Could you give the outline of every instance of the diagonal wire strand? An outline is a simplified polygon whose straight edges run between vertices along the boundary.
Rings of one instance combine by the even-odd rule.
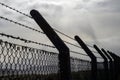
[[[49,45],[37,42],[29,40],[23,38],[12,36],[14,35],[9,35],[4,33],[0,33],[1,36],[6,36],[4,37],[10,38],[8,37],[15,39],[26,42],[27,43],[32,43],[37,44],[43,46],[54,48],[56,47]]]
[[[0,16],[0,18],[8,21],[19,25],[23,27],[27,28],[40,33],[44,34],[44,32],[38,30],[30,27],[18,22],[12,20],[4,17],[2,16]],[[1,2],[0,1],[0,5],[1,5],[14,11],[16,11],[16,12],[21,14],[32,19],[33,19],[31,16],[16,9]],[[70,39],[75,40],[75,39],[71,37],[60,31],[54,28],[55,31],[69,38]],[[64,40],[64,42],[71,45],[82,49],[81,47],[71,43]],[[87,46],[93,48],[93,46],[86,44]],[[94,51],[94,53],[98,53],[96,52]],[[72,51],[72,52],[76,53],[73,51]],[[93,52],[93,51],[92,50],[92,52]]]
[[[23,24],[15,21],[2,16],[0,16],[1,19],[5,20],[18,25],[25,28],[38,32],[44,34],[44,32],[40,31],[30,27]],[[82,49],[81,47],[71,43],[64,40],[64,42],[71,45]]]
[[[31,16],[20,11],[16,9],[5,4],[1,2],[0,1],[0,5],[1,5],[14,11],[16,11],[16,12],[21,14],[30,18],[33,18]]]
[[[89,55],[85,54],[79,52],[73,51],[69,51],[76,54],[85,55],[83,56],[87,56]]]
[[[29,15],[24,13],[12,7],[5,4],[1,2],[0,1],[0,5],[1,5],[14,11],[23,15],[32,19],[34,19]],[[69,38],[73,40],[75,40],[75,39],[71,37],[60,31],[56,29],[54,29],[55,31]],[[93,48],[93,46],[86,44],[87,46]],[[69,42],[65,41],[65,42],[69,44]],[[38,31],[37,29],[36,31]],[[43,32],[42,31],[42,33],[43,33]]]
[[[18,25],[25,28],[38,32],[44,34],[43,32],[36,29],[30,27],[18,22],[7,18],[2,16],[0,16],[1,19],[5,20]]]

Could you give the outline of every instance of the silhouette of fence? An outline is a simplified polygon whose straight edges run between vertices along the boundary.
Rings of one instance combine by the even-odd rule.
[[[25,39],[20,37],[17,37],[0,32],[0,35],[3,36],[14,39],[30,43],[32,43],[40,45],[51,48],[56,48],[59,52],[60,53],[48,51],[47,50],[39,49],[32,47],[30,47],[13,43],[0,39],[0,80],[118,80],[118,77],[120,73],[120,68],[119,70],[120,62],[120,57],[116,55],[112,52],[104,50],[103,48],[101,49],[98,48],[97,45],[93,45],[93,46],[86,44],[77,36],[75,36],[75,39],[63,33],[58,30],[52,28],[47,22],[40,14],[40,13],[35,10],[31,10],[31,16],[20,11],[5,4],[0,2],[0,6],[1,5],[5,7],[32,19],[34,19],[43,31],[43,32],[39,30],[35,29],[13,20],[7,18],[0,15],[0,19],[5,20],[20,26],[42,34],[46,34],[49,39],[54,45],[54,46],[49,45],[34,41]],[[57,32],[77,42],[80,46],[71,43],[67,41],[63,40],[58,36],[56,32]],[[87,53],[85,54],[71,50],[70,51],[69,47],[65,45],[68,44],[84,50]],[[78,54],[83,56],[87,56],[92,60],[87,60],[74,57],[70,56],[70,52],[76,54]],[[96,59],[102,59],[105,61],[101,62],[100,62]],[[95,54],[99,54],[101,57],[96,56]],[[92,48],[96,50],[96,51],[91,50],[90,48]]]
[[[41,79],[41,78],[45,78],[44,76],[50,75],[53,74],[57,74],[59,73],[58,58],[58,53],[51,52],[34,48],[29,47],[16,44],[8,42],[1,40],[0,41],[0,79],[6,79],[4,80],[11,79],[31,79],[31,80],[36,78]],[[71,57],[71,71],[74,72],[82,71],[91,70],[90,61],[87,61]],[[32,76],[33,75],[35,76]]]

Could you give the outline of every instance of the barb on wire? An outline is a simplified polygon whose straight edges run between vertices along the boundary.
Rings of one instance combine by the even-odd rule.
[[[24,13],[12,7],[5,4],[1,2],[0,1],[0,5],[1,5],[12,10],[17,12],[18,13],[30,18],[33,19],[30,15]],[[33,30],[44,34],[43,32],[30,27],[24,25],[15,21],[1,17],[1,18],[5,19],[9,21],[17,24],[25,27]],[[54,28],[55,31],[69,38],[70,39],[75,40],[75,39],[71,37],[60,31]],[[66,43],[80,48],[82,48],[78,46],[69,42],[65,41],[63,42],[67,42]],[[87,44],[87,46],[93,48],[93,46]]]
[[[32,30],[35,31],[39,32],[40,33],[45,34],[43,32],[30,27],[20,23],[12,20],[4,17],[2,16],[0,16],[0,18],[13,23],[21,26]],[[78,46],[69,42],[65,41],[64,42],[71,45],[72,45],[76,47],[80,48],[82,48]]]
[[[26,43],[32,43],[37,44],[43,46],[54,48],[56,47],[49,45],[37,42],[25,39],[18,37],[17,37],[10,35],[2,33],[0,33],[1,36],[4,36],[10,38],[8,37],[15,39],[23,41]]]
[[[4,17],[2,16],[0,16],[1,19],[8,21],[21,26],[32,30],[40,33],[45,34],[43,32],[30,27],[20,23],[12,20]],[[82,48],[78,46],[69,42],[65,41],[64,42],[71,45],[72,45],[76,47],[80,48]]]
[[[55,31],[69,38],[70,39],[75,40],[75,39],[59,31],[55,29],[54,28]]]
[[[10,9],[17,12],[18,13],[22,14],[23,15],[32,19],[34,19],[29,15],[24,13],[12,7],[5,4],[1,2],[0,3],[1,5]],[[56,29],[54,29],[55,31],[69,38],[70,39],[75,40],[75,39],[71,37],[60,31]],[[92,46],[88,45],[87,46],[94,48]]]
[[[64,42],[71,45],[82,49],[81,47],[71,43],[64,40],[63,39]]]
[[[86,54],[85,54],[78,52],[74,51],[70,51],[70,52],[81,55],[86,56],[90,57]],[[104,59],[101,57],[96,56],[96,58],[100,59]]]
[[[87,56],[89,55],[81,53],[74,51],[70,51],[70,52],[81,55],[86,56]]]
[[[44,34],[43,32],[36,29],[30,27],[18,22],[7,18],[2,16],[0,16],[1,19],[11,22],[18,25],[31,30]]]
[[[1,2],[0,1],[0,5],[5,6],[5,7],[15,11],[18,13],[19,13],[30,18],[33,18],[31,16],[20,11],[16,9],[5,4]]]

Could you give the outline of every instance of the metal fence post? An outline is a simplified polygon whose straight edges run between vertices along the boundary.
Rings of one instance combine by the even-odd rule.
[[[114,79],[117,80],[117,79],[119,75],[120,71],[119,67],[120,69],[120,57],[109,51],[107,51],[112,57],[114,60]]]
[[[91,59],[91,63],[92,71],[91,80],[97,80],[97,62],[96,58],[92,52],[91,51],[81,39],[77,36],[75,36],[76,41],[78,42],[80,46],[81,46]]]
[[[101,55],[104,60],[104,66],[105,76],[106,74],[105,79],[105,80],[109,80],[109,76],[108,63],[108,59],[107,58],[102,52],[95,44],[94,47],[99,54]]]
[[[70,56],[69,49],[64,43],[61,39],[57,34],[51,27],[47,22],[41,15],[38,11],[34,10],[33,9],[30,13],[33,18],[43,31],[54,45],[58,50],[59,52],[59,61],[60,75],[60,80],[71,80],[71,75],[70,60]]]
[[[113,68],[114,70],[114,64],[113,60],[110,56],[109,54],[108,56],[108,54],[103,48],[101,49],[103,52],[107,57],[110,61],[109,62],[110,71],[109,72],[110,76],[110,80],[114,80],[114,76],[113,72],[114,74]]]

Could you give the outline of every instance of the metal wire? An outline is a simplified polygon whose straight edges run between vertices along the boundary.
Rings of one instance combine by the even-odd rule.
[[[83,60],[76,58],[72,58],[70,59],[71,61],[71,71],[73,72],[84,71],[89,70],[87,71],[91,70],[91,63],[92,62]]]
[[[31,16],[20,11],[16,9],[5,4],[1,2],[0,1],[0,5],[1,5],[14,11],[16,11],[16,12],[21,14],[27,17],[32,18]]]
[[[56,53],[43,50],[38,49],[25,46],[20,46],[22,45],[15,44],[0,40],[0,80],[23,80],[21,79],[28,80],[33,80],[35,78],[39,78],[36,80],[41,80],[41,78],[45,78],[48,74],[57,74],[59,69],[58,64],[58,54],[56,54]],[[39,76],[41,77],[38,77]]]
[[[38,30],[30,27],[23,24],[10,19],[6,18],[2,16],[0,16],[0,18],[13,23],[18,25],[29,29],[40,33],[44,34],[44,32]],[[32,18],[32,17],[20,11],[5,4],[0,2],[1,5],[13,10],[27,17]],[[73,40],[75,40],[75,39],[59,31],[55,29],[54,28],[55,31]],[[26,42],[27,41],[28,42],[38,44],[43,46],[44,44],[32,41],[28,40],[30,41],[28,41],[24,39],[20,39]],[[81,47],[76,45],[64,40],[64,42],[71,45],[82,49]],[[46,45],[45,43],[45,47],[46,46],[50,47],[55,48],[54,46]],[[86,43],[87,46],[93,48],[93,47],[87,44]],[[98,53],[94,51],[93,51],[91,52]],[[76,53],[77,55],[77,52],[73,52]],[[18,38],[17,36],[16,39]],[[13,37],[13,36],[12,35],[12,37]],[[98,58],[99,58],[99,57],[98,56]]]
[[[63,39],[64,42],[71,45],[82,49],[82,47],[76,45],[71,43],[64,40]]]
[[[53,75],[54,75],[53,80],[58,80],[59,65],[57,64],[59,63],[58,58],[58,53],[52,52],[47,51],[30,47],[20,45],[4,41],[0,39],[0,79],[3,80],[34,80],[32,79],[41,80],[47,80]],[[72,72],[78,71],[91,70],[91,65],[90,61],[82,60],[77,58],[71,57],[71,68]]]
[[[14,35],[9,35],[4,33],[0,33],[1,36],[6,36],[4,37],[16,39],[22,41],[24,41],[26,43],[32,43],[37,44],[43,46],[52,48],[56,48],[57,47],[53,46],[41,43],[29,40],[18,37],[12,36]],[[89,55],[81,53],[74,51],[70,51],[70,52],[81,55],[87,56]]]
[[[33,43],[46,46],[49,47],[55,48],[56,47],[45,44],[36,42],[29,40],[28,40],[18,37],[11,36],[3,33],[1,33],[1,35],[9,37],[16,39],[22,40],[22,41],[26,42]],[[32,30],[35,31],[39,32],[40,33],[44,34],[44,33],[40,31],[25,25],[20,23],[7,18],[0,16],[0,18],[13,23],[21,26]],[[71,43],[64,40],[64,42],[71,45],[82,49],[81,47]],[[98,53],[94,51],[92,51],[95,53]],[[74,51],[74,53],[75,53],[75,52]]]
[[[34,31],[44,34],[43,32],[36,29],[30,27],[18,22],[7,18],[2,16],[0,16],[1,19],[11,22],[20,26]]]
[[[74,51],[70,51],[70,52],[81,55],[87,56],[89,55],[81,53]]]
[[[78,52],[74,51],[70,51],[70,52],[81,55],[89,57],[87,54],[85,54]],[[104,59],[101,57],[96,56],[96,58],[100,59]]]
[[[29,47],[16,44],[4,41],[0,39],[0,80],[34,80],[32,79],[38,80],[51,80],[51,78],[49,79],[49,76],[50,78],[52,73],[52,75],[54,74],[53,80],[58,80],[58,77],[60,77],[56,75],[59,74],[59,64],[58,66],[59,61],[58,54],[54,52],[51,52],[39,49]],[[79,59],[72,57],[70,58],[71,64],[71,71],[74,72],[84,71],[89,70],[87,71],[91,70],[91,62],[89,61]],[[8,37],[26,42],[38,44],[44,46],[55,48],[56,47],[52,46],[46,44],[40,43],[33,41],[24,39],[19,37],[15,37],[11,35],[3,34],[5,33],[0,33],[1,36],[5,36]],[[8,21],[21,26],[38,32],[44,34],[44,33],[40,31],[25,25],[10,19],[0,16],[0,18]],[[32,19],[32,17],[16,9],[4,4],[0,2],[1,5],[12,10],[16,11],[16,12],[28,17]],[[57,32],[73,40],[75,40],[75,39],[55,29],[53,29]],[[88,56],[88,55],[81,53],[73,51],[70,51],[70,52],[86,56]],[[103,63],[97,63],[97,64],[100,70],[103,66]],[[66,43],[75,46],[79,48],[82,48],[78,46],[69,42],[65,41],[64,42]],[[87,44],[87,46],[92,48],[94,47]],[[101,59],[103,59],[100,57],[96,57]],[[95,53],[97,52],[93,51],[91,51]]]
[[[4,33],[0,33],[1,36],[4,36],[9,38],[18,39],[16,40],[24,41],[26,43],[32,43],[36,44],[47,47],[54,48],[56,47],[49,45],[37,42],[29,40],[23,38],[12,36],[14,35],[9,35]]]
[[[34,31],[36,31],[40,33],[45,34],[43,32],[30,27],[20,23],[12,20],[4,17],[2,16],[0,16],[1,19],[11,22],[20,26],[30,29]],[[65,43],[72,45],[76,47],[80,48],[82,48],[76,45],[71,43],[64,40]]]
[[[1,5],[14,11],[23,15],[32,19],[34,19],[29,15],[24,13],[12,7],[5,4],[1,2],[0,1],[0,5]],[[69,38],[70,39],[75,40],[75,39],[71,37],[60,31],[54,28],[55,31]],[[87,46],[93,48],[93,46],[91,46],[87,44],[86,43]],[[69,42],[65,41],[65,42],[69,44]],[[76,47],[78,46],[76,45],[75,45]],[[36,31],[38,31],[37,29]],[[43,32],[42,31],[42,33],[43,33]]]

